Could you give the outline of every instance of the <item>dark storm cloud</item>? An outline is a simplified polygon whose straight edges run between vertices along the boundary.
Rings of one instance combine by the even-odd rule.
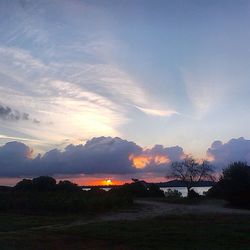
[[[144,149],[132,142],[115,137],[100,137],[89,140],[83,145],[69,145],[62,151],[55,149],[46,152],[43,156],[39,155],[32,159],[31,158],[32,150],[24,144],[19,142],[11,142],[6,144],[0,148],[0,176],[28,176],[66,174],[129,174],[148,172],[165,172],[171,161],[179,160],[183,153],[183,149],[177,146],[173,147],[165,148],[161,145],[157,145],[151,149]],[[149,157],[147,164],[142,168],[140,170],[131,157],[132,156],[140,157]],[[161,157],[168,158],[167,162],[160,162]],[[154,156],[158,156],[157,160],[155,160]]]
[[[247,140],[242,137],[241,137],[237,139],[232,139],[228,141],[229,142],[223,144],[221,141],[214,141],[211,146],[207,151],[207,155],[212,158],[215,165],[219,167],[224,167],[228,164],[235,161],[243,161],[249,163],[250,163],[250,140]]]
[[[0,119],[11,121],[17,121],[21,120],[26,121],[32,121],[34,123],[39,124],[40,122],[39,120],[35,119],[31,119],[29,114],[24,112],[21,112],[17,110],[11,108],[7,106],[4,106],[0,104]]]

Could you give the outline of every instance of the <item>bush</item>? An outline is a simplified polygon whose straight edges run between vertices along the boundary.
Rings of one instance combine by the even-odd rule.
[[[24,190],[22,191],[27,190],[31,190],[32,188],[32,180],[28,179],[23,179],[23,180],[19,182],[15,185],[15,189],[18,190]]]
[[[149,186],[147,190],[148,192],[148,196],[153,197],[164,197],[164,191],[163,191],[155,184],[151,183],[150,185],[149,183]]]
[[[32,181],[32,189],[39,191],[48,191],[55,190],[56,186],[56,180],[54,178],[47,176],[39,176],[41,177],[34,178]]]
[[[178,199],[182,197],[182,193],[177,190],[174,190],[168,189],[165,193],[166,198],[174,199]]]
[[[124,196],[143,197],[164,197],[164,193],[157,185],[153,184],[149,184],[143,181],[136,181],[130,184],[124,184],[124,185],[120,187],[116,187],[110,190],[112,191],[110,192],[117,193]]]
[[[78,185],[71,182],[67,180],[63,180],[65,181],[59,181],[59,183],[57,185],[57,190],[69,192],[81,191],[82,190],[81,187],[78,186]]]
[[[206,192],[205,191],[205,196],[209,198],[213,198],[222,199],[224,198],[222,188],[220,184],[218,183],[212,187]]]
[[[231,204],[236,206],[245,207],[250,207],[250,167],[246,163],[240,162],[234,162],[227,167],[223,172],[223,174],[218,183],[208,191],[207,196],[217,198],[222,198],[226,200]]]
[[[41,176],[36,178],[35,178],[32,180],[28,179],[24,179],[16,184],[15,189],[18,190],[29,191],[33,190],[40,191],[48,191],[55,190],[56,188],[56,181],[54,178],[47,176]]]
[[[51,177],[43,176],[29,180],[25,179],[21,181],[12,189],[0,190],[0,210],[9,212],[10,211],[28,213],[38,212],[45,213],[72,213],[99,212],[130,205],[134,202],[133,201],[131,196],[124,196],[113,193],[107,192],[101,189],[94,188],[89,191],[83,191],[79,186],[68,181],[60,181],[57,185],[55,180]]]
[[[200,196],[195,190],[191,189],[188,193],[188,198],[191,199],[196,199],[200,198]]]

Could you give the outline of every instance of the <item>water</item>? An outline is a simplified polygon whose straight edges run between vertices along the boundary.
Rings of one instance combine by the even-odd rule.
[[[187,196],[187,188],[185,187],[163,187],[159,189],[164,190],[162,191],[167,192],[168,189],[175,190],[177,190],[182,193],[182,196],[185,197]],[[196,187],[192,188],[193,190],[201,195],[203,195],[203,192],[207,192],[211,187],[212,186],[209,186],[205,187]]]
[[[167,192],[168,189],[175,190],[177,190],[182,193],[182,196],[185,197],[187,196],[187,188],[185,187],[163,187],[159,189],[163,190],[161,191]],[[211,187],[212,186],[208,186],[206,187],[195,187],[193,188],[194,190],[195,191],[201,195],[204,193],[202,192],[207,192]],[[112,188],[102,188],[103,190],[108,191]],[[83,190],[88,191],[92,188],[83,188]]]
[[[83,191],[90,191],[92,189],[90,188],[82,188]],[[112,188],[107,188],[109,187],[105,188],[100,188],[106,191],[108,191]]]

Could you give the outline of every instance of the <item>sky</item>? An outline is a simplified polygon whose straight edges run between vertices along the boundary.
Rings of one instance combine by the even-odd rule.
[[[191,154],[195,157],[209,159],[220,166],[240,157],[247,162],[250,158],[250,129],[249,97],[250,89],[250,47],[250,2],[246,0],[213,0],[209,1],[189,0],[156,0],[85,1],[81,0],[16,0],[12,1],[2,0],[0,6],[0,161],[0,180],[4,183],[12,183],[17,178],[41,174],[62,175],[81,183],[85,181],[89,183],[106,178],[111,178],[122,181],[137,175],[141,178],[163,180],[169,164],[174,160],[179,160],[185,154]],[[22,163],[18,165],[16,159],[9,159],[16,153]],[[76,162],[69,164],[71,157],[72,153]],[[57,164],[62,164],[63,168],[57,169]]]

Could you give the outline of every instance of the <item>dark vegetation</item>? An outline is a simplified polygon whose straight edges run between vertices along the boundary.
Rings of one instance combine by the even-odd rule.
[[[178,192],[174,192],[170,190],[166,193],[166,200],[171,202],[178,203],[183,203],[184,200],[193,200],[191,203],[196,200],[197,201],[202,200],[206,198],[212,198],[223,199],[228,201],[229,205],[241,208],[250,208],[250,166],[243,162],[237,162],[231,163],[228,167],[224,169],[221,177],[218,182],[213,182],[212,188],[207,192],[205,197],[198,194],[193,189],[201,180],[205,181],[214,180],[213,174],[214,174],[212,167],[208,162],[204,161],[201,163],[199,163],[191,157],[187,156],[183,161],[173,163],[171,167],[172,172],[171,176],[176,178],[183,183],[186,187],[188,191],[188,198],[182,198]]]
[[[133,202],[132,197],[126,196],[121,196],[114,192],[106,192],[103,190],[97,189],[93,189],[89,191],[84,191],[78,186],[68,181],[61,181],[57,184],[54,178],[46,176],[41,176],[32,180],[26,179],[19,182],[14,188],[0,191],[0,211],[27,213],[87,213],[94,213],[131,205]]]
[[[165,196],[164,198],[154,199],[161,202],[165,202],[173,204],[193,205],[197,205],[203,202],[206,198],[204,195],[201,195],[196,192],[194,191],[196,190],[191,189],[189,193],[189,196],[185,197],[182,196],[182,193],[177,190],[173,190],[169,189],[166,191],[165,192]]]
[[[119,187],[116,187],[110,190],[111,193],[116,193],[122,196],[127,196],[143,198],[148,197],[164,197],[164,193],[157,185],[152,183],[148,183],[144,181],[140,181],[136,179],[133,179],[133,182],[130,184],[125,184]]]
[[[2,188],[0,191],[0,211],[27,213],[93,213],[106,211],[129,206],[133,204],[133,197],[164,197],[164,192],[160,190],[158,186],[141,181],[135,182],[111,189],[110,191],[104,191],[103,189],[96,187],[91,188],[89,191],[85,191],[79,186],[68,181],[60,181],[58,184],[54,178],[47,176],[41,176],[32,180],[28,179],[24,179],[16,184],[15,188]]]
[[[165,197],[168,199],[177,199],[182,198],[182,193],[177,190],[173,190],[169,189],[165,192]]]
[[[250,208],[250,166],[243,162],[234,162],[227,167],[229,168],[224,169],[223,173],[220,179],[217,184],[210,189],[207,193],[207,197],[218,198],[227,200],[230,204],[234,206],[241,207]]]

